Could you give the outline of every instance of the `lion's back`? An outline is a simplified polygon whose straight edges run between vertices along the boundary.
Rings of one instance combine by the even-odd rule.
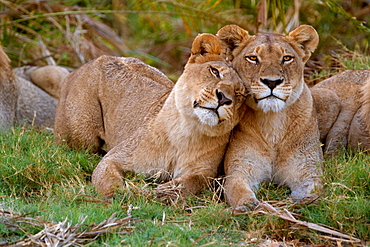
[[[323,81],[315,85],[312,89],[319,88],[317,89],[325,88],[330,90],[337,94],[338,97],[342,100],[353,100],[353,97],[359,98],[360,94],[359,93],[360,88],[362,87],[366,79],[370,77],[370,70],[346,70]]]
[[[174,85],[164,74],[157,69],[144,63],[140,59],[129,57],[114,57],[114,64],[110,61],[104,64],[104,73],[103,77],[107,82],[113,84],[106,90],[100,90],[101,105],[104,113],[106,113],[105,118],[105,130],[107,134],[105,138],[109,149],[126,139],[144,123],[146,123],[156,115],[163,105]],[[114,101],[110,100],[114,95]]]
[[[108,150],[129,136],[148,119],[153,116],[153,109],[160,108],[174,84],[163,73],[135,58],[128,58],[108,56],[101,56],[71,73],[61,85],[61,95],[57,110],[55,128],[56,137],[59,142],[66,138],[72,148],[84,148],[93,147],[92,151],[98,151],[105,142]]]

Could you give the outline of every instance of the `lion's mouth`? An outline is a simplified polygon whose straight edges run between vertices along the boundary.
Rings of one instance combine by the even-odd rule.
[[[195,108],[197,107],[211,111],[215,113],[220,120],[220,118],[218,110],[221,105],[220,104],[215,108],[210,107],[206,107],[199,105],[199,103],[195,101],[194,100],[193,107]]]
[[[197,107],[211,111],[215,113],[220,120],[219,112],[218,111],[220,107],[226,105],[230,105],[233,103],[232,99],[227,98],[224,93],[223,93],[216,89],[216,95],[218,100],[218,104],[217,107],[208,107],[202,106],[195,100],[193,103],[193,108],[195,108]]]
[[[215,93],[217,98],[217,104],[215,101],[216,104],[212,104],[209,102],[207,106],[203,106],[202,107],[201,102],[197,102],[195,99],[193,102],[193,107],[195,111],[195,113],[201,122],[203,122],[209,125],[214,126],[222,122],[228,118],[224,116],[223,116],[227,110],[224,109],[225,106],[232,107],[233,105],[233,100],[229,98],[223,93],[220,91],[216,89]],[[203,102],[203,104],[206,103],[207,102]]]
[[[285,100],[273,94],[269,94],[271,95],[268,95],[264,97],[258,98],[254,97],[255,102],[258,103],[259,101],[264,100],[270,98],[275,98],[280,100],[285,101]]]

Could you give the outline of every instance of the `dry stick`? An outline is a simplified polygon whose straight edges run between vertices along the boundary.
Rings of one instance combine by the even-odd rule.
[[[129,225],[133,219],[131,215],[124,218],[119,219],[115,218],[116,213],[111,216],[94,227],[93,223],[84,230],[80,230],[80,228],[86,220],[87,216],[81,219],[81,222],[73,226],[71,223],[67,223],[67,218],[62,222],[56,224],[52,222],[44,222],[44,229],[38,233],[29,237],[29,238],[11,243],[7,243],[6,246],[35,246],[33,245],[42,246],[72,246],[81,245],[86,242],[94,240],[103,234],[111,232],[115,230],[124,229],[130,229],[134,228]],[[119,233],[130,233],[127,231],[119,231]],[[0,244],[2,246],[4,244]]]
[[[312,223],[299,220],[295,219],[288,210],[284,209],[287,211],[285,212],[280,212],[275,208],[271,205],[266,202],[262,202],[257,206],[260,207],[266,210],[268,212],[262,211],[258,211],[265,214],[269,213],[283,219],[306,227],[310,229],[314,230],[333,235],[339,237],[347,239],[354,242],[361,242],[361,240],[350,236],[328,228]]]

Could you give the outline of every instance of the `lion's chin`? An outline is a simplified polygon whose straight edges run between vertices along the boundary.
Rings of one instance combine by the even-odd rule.
[[[212,111],[208,110],[200,109],[195,109],[195,114],[199,120],[202,124],[212,126],[210,127],[216,126],[220,122],[218,117],[216,113]]]
[[[259,100],[257,104],[258,108],[263,109],[261,110],[265,113],[272,112],[279,112],[284,108],[286,103],[282,100],[275,97],[271,97],[261,100]]]

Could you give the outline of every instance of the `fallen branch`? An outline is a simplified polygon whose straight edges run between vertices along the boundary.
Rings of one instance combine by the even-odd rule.
[[[318,231],[342,238],[344,238],[340,240],[347,241],[348,243],[348,241],[356,243],[360,243],[362,241],[361,240],[350,236],[331,229],[328,228],[330,227],[321,226],[317,224],[303,221],[295,219],[289,211],[285,208],[283,209],[285,210],[279,210],[274,207],[268,203],[264,202],[259,204],[256,210],[260,213],[267,214],[271,214],[282,219],[292,222],[298,225],[304,226],[310,229]]]

